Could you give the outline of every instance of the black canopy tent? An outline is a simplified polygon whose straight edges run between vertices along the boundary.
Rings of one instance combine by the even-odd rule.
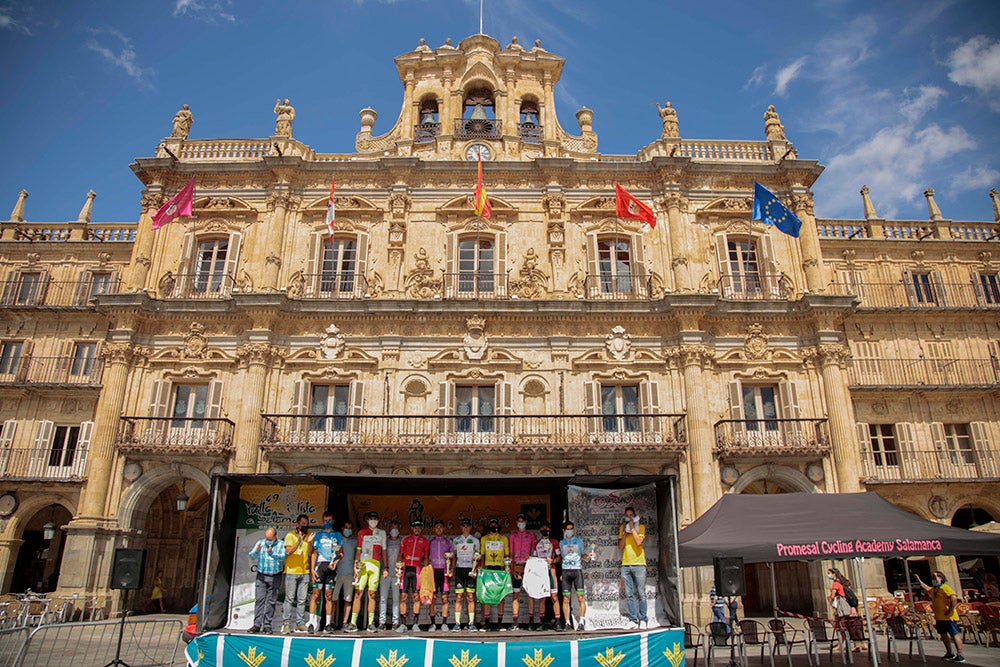
[[[679,558],[682,567],[711,565],[716,556],[738,556],[751,563],[805,560],[857,559],[862,598],[866,597],[859,559],[946,555],[1000,555],[1000,536],[952,527],[926,520],[896,506],[875,493],[830,494],[789,493],[769,495],[726,494],[701,516],[678,534]],[[871,620],[865,605],[865,615],[871,637]],[[772,566],[772,593],[774,587]]]

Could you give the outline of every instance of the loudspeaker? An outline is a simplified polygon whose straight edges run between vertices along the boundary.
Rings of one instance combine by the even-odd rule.
[[[713,559],[716,594],[720,596],[741,596],[746,594],[746,587],[743,561],[742,557],[717,557]]]
[[[117,548],[115,551],[110,588],[116,590],[138,590],[143,588],[146,552],[144,549],[137,549]]]

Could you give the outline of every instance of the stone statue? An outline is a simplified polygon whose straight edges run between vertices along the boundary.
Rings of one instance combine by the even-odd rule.
[[[292,123],[295,117],[295,110],[290,104],[289,99],[286,98],[283,103],[280,99],[276,101],[274,112],[277,116],[276,123],[275,136],[292,137]]]
[[[765,134],[768,141],[787,141],[784,127],[780,120],[779,116],[775,109],[774,105],[770,105],[764,115],[765,125]]]
[[[679,138],[678,118],[676,110],[672,105],[670,101],[667,101],[665,106],[656,103],[663,125],[662,132],[662,138]]]
[[[173,128],[171,137],[187,140],[189,135],[190,130],[193,123],[193,115],[189,109],[189,105],[183,104],[181,109],[175,115],[173,122]]]

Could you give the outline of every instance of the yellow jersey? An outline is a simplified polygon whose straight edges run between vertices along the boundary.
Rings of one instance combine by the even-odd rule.
[[[498,533],[491,533],[481,537],[481,544],[483,551],[484,565],[488,567],[502,567],[504,563],[504,558],[509,555],[509,542],[507,537]]]
[[[624,525],[619,528],[619,540],[624,536],[625,542],[622,557],[622,566],[646,565],[644,547],[636,543],[634,533],[625,531]],[[645,526],[641,523],[638,528],[638,534],[645,537]]]
[[[296,530],[288,532],[285,538],[286,557],[285,562],[285,574],[302,575],[310,573],[310,548],[313,535],[310,531],[299,544],[299,535]],[[294,546],[298,543],[297,547]]]

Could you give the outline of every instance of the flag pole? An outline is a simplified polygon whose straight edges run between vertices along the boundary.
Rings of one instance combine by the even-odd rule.
[[[483,31],[483,0],[480,0],[480,14],[479,29],[479,33],[480,35],[484,34]]]

